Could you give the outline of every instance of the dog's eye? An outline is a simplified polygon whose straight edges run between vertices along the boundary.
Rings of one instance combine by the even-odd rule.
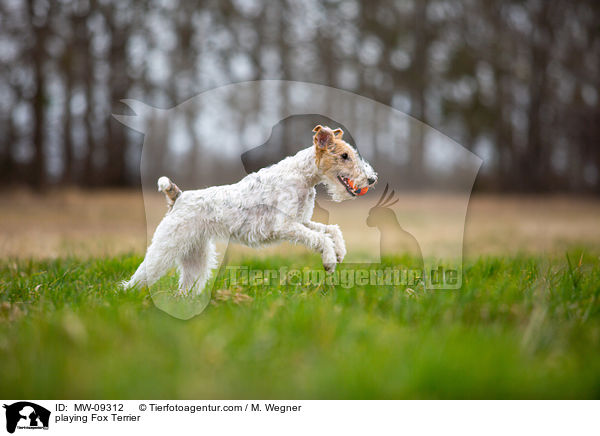
[[[349,159],[348,153],[345,153],[341,154],[342,159],[347,160]]]

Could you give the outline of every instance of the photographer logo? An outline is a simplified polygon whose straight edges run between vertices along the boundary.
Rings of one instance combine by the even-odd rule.
[[[10,433],[14,433],[16,429],[23,429],[32,430],[41,429],[48,430],[49,422],[51,412],[43,407],[31,402],[22,401],[7,405],[2,405],[6,410],[6,430]]]

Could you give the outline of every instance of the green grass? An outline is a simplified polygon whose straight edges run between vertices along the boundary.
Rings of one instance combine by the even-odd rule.
[[[235,290],[253,298],[239,301],[220,293],[201,315],[185,322],[156,309],[147,291],[119,293],[116,284],[133,273],[142,258],[134,256],[88,261],[73,259],[43,262],[23,261],[0,261],[0,396],[14,398],[394,398],[600,398],[600,259],[595,255],[572,251],[568,257],[550,259],[532,257],[488,258],[465,262],[463,289],[459,291],[428,291],[380,286],[345,288],[329,286],[250,286]],[[254,268],[278,268],[282,266],[320,266],[316,255],[302,257],[247,260],[242,264]],[[217,289],[224,287],[222,279],[217,279]]]

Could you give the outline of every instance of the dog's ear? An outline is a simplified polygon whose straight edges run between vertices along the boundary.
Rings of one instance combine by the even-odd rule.
[[[322,125],[317,125],[313,130],[315,133],[313,140],[314,143],[317,148],[323,150],[332,145],[335,137],[334,132],[330,128],[321,126]]]
[[[340,128],[333,130],[333,134],[334,134],[336,139],[341,139],[343,135],[344,131]]]

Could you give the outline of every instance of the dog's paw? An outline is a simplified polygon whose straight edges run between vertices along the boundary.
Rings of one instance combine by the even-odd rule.
[[[336,259],[337,263],[342,263],[346,254],[346,250],[345,247],[336,247]]]
[[[330,274],[334,272],[336,267],[336,263],[323,263],[323,266],[326,272]]]
[[[322,259],[324,268],[326,272],[330,273],[334,271],[337,262],[336,248],[334,243],[332,239],[329,235],[326,235],[324,242],[324,247],[322,255]]]
[[[335,251],[337,263],[341,263],[344,259],[347,252],[346,249],[344,239],[343,241],[343,238],[335,242]]]
[[[328,228],[328,232],[334,244],[336,259],[337,263],[341,263],[343,260],[347,252],[346,251],[345,242],[342,235],[341,231],[337,225],[329,225]]]

